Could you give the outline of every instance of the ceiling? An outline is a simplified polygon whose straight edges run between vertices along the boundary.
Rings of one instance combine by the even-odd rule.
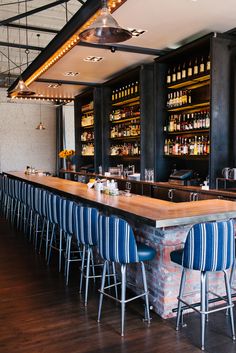
[[[236,0],[230,0],[152,0],[128,0],[114,12],[113,16],[123,28],[146,30],[141,36],[134,37],[118,46],[122,49],[111,52],[110,48],[93,48],[80,45],[76,45],[66,54],[40,76],[38,81],[33,82],[29,87],[39,95],[53,97],[73,98],[88,86],[102,83],[118,74],[123,70],[132,68],[143,63],[151,63],[158,55],[160,50],[173,49],[187,42],[210,32],[225,32],[235,27],[236,19]],[[66,16],[65,3],[28,17],[28,25],[60,30],[66,22]],[[9,66],[11,75],[20,73],[7,58],[8,47],[0,46],[0,72],[8,72]],[[0,0],[0,18],[5,19],[18,14],[18,4],[1,6],[5,3],[12,2],[17,2],[17,0]],[[19,49],[13,47],[10,51],[10,59],[17,65],[21,65],[26,62],[25,48],[21,50],[21,62],[19,55]],[[68,11],[67,15],[69,20],[81,7],[81,2],[77,0],[69,0],[67,4]],[[52,40],[52,46],[55,33],[40,32],[40,41],[39,46],[44,47]],[[50,1],[36,0],[27,1],[28,10],[47,4]],[[37,31],[28,31],[28,38],[29,44],[38,46]],[[10,42],[19,43],[19,30],[9,28]],[[0,27],[0,41],[8,42],[6,27]],[[89,56],[97,56],[102,57],[101,61],[92,63],[83,60]],[[29,61],[34,59],[40,51],[30,51]],[[50,82],[59,82],[62,84],[56,88],[48,87]],[[26,35],[25,30],[21,30],[21,41],[25,41]],[[76,72],[78,76],[64,76],[68,72]],[[22,3],[20,12],[24,12],[26,3]],[[88,4],[96,0],[87,0]],[[20,21],[25,24],[25,17]]]

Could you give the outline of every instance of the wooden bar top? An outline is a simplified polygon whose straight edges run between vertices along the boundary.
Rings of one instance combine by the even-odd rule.
[[[127,217],[134,217],[146,224],[158,228],[191,224],[201,222],[219,220],[230,218],[236,218],[236,202],[217,199],[189,202],[175,203],[133,194],[131,197],[126,197],[125,195],[113,196],[106,195],[92,189],[88,189],[87,185],[77,182],[49,176],[27,175],[23,172],[7,172],[6,175],[12,177],[28,182],[40,187],[45,187],[53,191],[57,191],[82,201],[88,202],[101,208],[107,209],[115,214],[123,215]]]

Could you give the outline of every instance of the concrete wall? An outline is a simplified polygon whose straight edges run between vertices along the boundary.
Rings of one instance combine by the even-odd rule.
[[[6,89],[0,89],[0,171],[18,171],[25,170],[26,164],[45,171],[55,173],[56,157],[56,111],[55,106],[51,103],[41,102],[41,114],[42,120],[47,130],[36,130],[36,126],[40,123],[40,107],[39,102],[18,99],[11,100],[6,98]]]

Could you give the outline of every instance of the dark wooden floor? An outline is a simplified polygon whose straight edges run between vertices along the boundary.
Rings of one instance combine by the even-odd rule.
[[[73,269],[72,279],[68,288],[64,284],[64,275],[57,272],[56,263],[48,268],[42,256],[35,254],[32,247],[22,234],[12,230],[4,220],[0,218],[0,353],[113,353],[137,353],[141,352],[154,353],[192,353],[199,352],[199,319],[196,314],[186,315],[186,321],[189,326],[176,333],[174,326],[174,320],[162,320],[156,315],[152,313],[153,320],[149,328],[141,321],[143,307],[140,302],[127,308],[126,329],[126,335],[123,339],[119,335],[119,308],[114,306],[113,302],[105,300],[101,325],[96,322],[98,297],[95,289],[90,292],[88,308],[83,307],[83,301],[78,292],[78,272],[76,268]],[[223,312],[212,315],[207,330],[207,352],[216,353],[236,353],[236,346],[231,340],[229,326]]]

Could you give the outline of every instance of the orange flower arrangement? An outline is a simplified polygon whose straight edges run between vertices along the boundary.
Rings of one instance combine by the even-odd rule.
[[[72,150],[63,149],[65,150],[63,150],[59,153],[59,157],[61,158],[65,158],[67,161],[71,161],[71,157],[75,155],[75,151],[71,149]]]

